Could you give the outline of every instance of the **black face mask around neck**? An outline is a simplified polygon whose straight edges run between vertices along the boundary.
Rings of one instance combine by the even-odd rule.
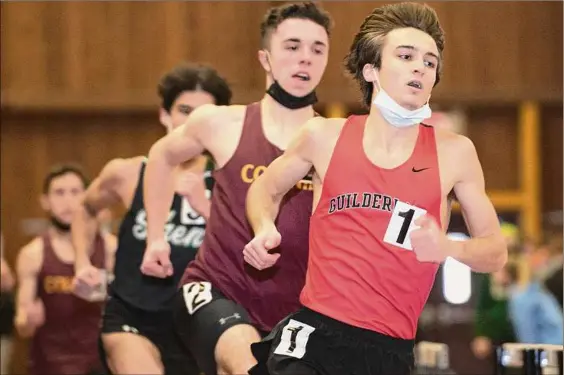
[[[317,96],[316,98],[315,90],[308,94],[302,97],[297,97],[287,92],[278,82],[279,81],[274,80],[274,83],[270,86],[266,92],[268,94],[276,101],[283,106],[289,109],[294,110],[303,108],[317,103]]]
[[[50,215],[50,221],[53,226],[59,231],[65,233],[70,231],[71,227],[71,225],[70,224],[66,224],[62,222],[56,218],[52,215]]]

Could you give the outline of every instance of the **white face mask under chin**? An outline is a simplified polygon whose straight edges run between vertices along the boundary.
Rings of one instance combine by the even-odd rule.
[[[373,103],[380,111],[385,120],[393,126],[399,128],[409,127],[420,123],[424,120],[431,117],[432,113],[431,109],[428,103],[427,103],[421,108],[414,110],[408,110],[401,106],[380,87],[380,89],[374,98]]]

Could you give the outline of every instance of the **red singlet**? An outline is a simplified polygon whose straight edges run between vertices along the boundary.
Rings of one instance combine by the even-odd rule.
[[[419,134],[413,153],[406,162],[395,168],[385,169],[374,165],[365,154],[362,141],[367,116],[351,116],[344,125],[336,145],[325,176],[320,201],[311,219],[310,228],[310,250],[306,283],[301,295],[301,301],[304,306],[350,325],[405,339],[414,339],[419,317],[434,282],[438,264],[419,262],[412,251],[403,247],[410,247],[409,232],[420,209],[424,209],[441,224],[440,216],[442,196],[434,128],[419,124]]]

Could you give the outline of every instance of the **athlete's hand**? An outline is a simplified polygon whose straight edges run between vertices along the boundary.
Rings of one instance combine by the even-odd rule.
[[[411,232],[410,237],[412,247],[417,259],[421,262],[430,262],[441,263],[447,258],[448,239],[439,226],[434,218],[428,215],[424,215],[416,219],[414,223],[419,227]]]
[[[274,226],[272,228],[257,233],[253,239],[245,246],[243,252],[245,261],[258,270],[262,270],[273,266],[281,255],[277,253],[273,254],[269,252],[269,251],[279,246],[281,241],[281,236]]]
[[[105,271],[95,267],[91,264],[87,264],[76,269],[75,274],[73,281],[73,293],[77,296],[86,300],[90,300],[92,296],[100,287],[105,280],[102,274]]]
[[[102,282],[101,269],[95,267],[91,264],[88,264],[81,266],[75,270],[75,276],[73,280],[73,289],[80,285],[85,285],[92,288],[99,286]]]
[[[197,173],[189,171],[181,173],[176,183],[176,192],[186,198],[195,211],[206,219],[209,217],[210,203],[206,191],[203,173]]]
[[[43,325],[45,321],[45,308],[43,303],[41,299],[37,298],[30,307],[28,311],[28,320],[31,324],[37,328]]]
[[[19,334],[23,337],[27,337],[32,336],[36,329],[44,324],[45,320],[45,312],[43,303],[40,299],[36,299],[32,304],[24,308],[18,310],[14,320],[14,324]]]
[[[203,183],[204,179],[203,173],[197,173],[193,171],[182,171],[176,180],[175,191],[179,194],[188,198],[191,198],[196,195],[205,191],[205,184]]]
[[[161,278],[165,278],[173,275],[173,268],[170,259],[170,246],[166,240],[162,239],[148,244],[144,254],[143,260],[140,268],[141,272],[146,275]]]

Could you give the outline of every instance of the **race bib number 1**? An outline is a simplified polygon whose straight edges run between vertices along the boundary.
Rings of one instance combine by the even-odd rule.
[[[413,223],[418,218],[426,213],[426,210],[413,206],[401,201],[397,201],[384,237],[384,242],[400,247],[407,250],[412,250],[409,234],[418,227],[418,226]]]

